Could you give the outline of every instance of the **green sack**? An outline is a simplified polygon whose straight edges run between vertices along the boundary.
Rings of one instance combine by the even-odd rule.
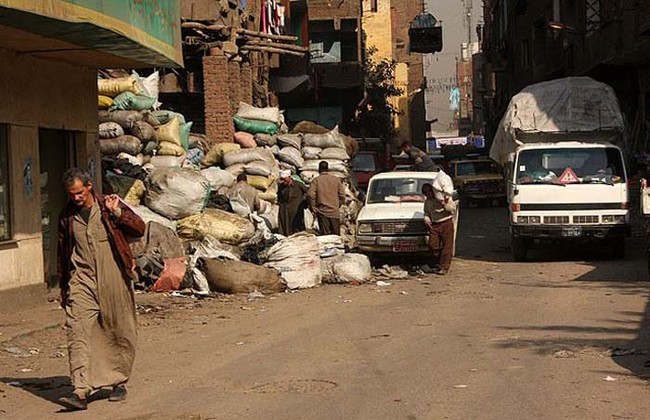
[[[148,110],[152,108],[155,102],[155,98],[151,98],[147,96],[141,95],[137,95],[129,91],[127,91],[120,94],[113,99],[113,104],[111,105],[110,110],[134,110],[139,111]]]
[[[189,150],[189,141],[192,125],[193,127],[193,122],[188,122],[180,125],[180,134],[181,144],[182,146],[186,151]]]
[[[254,134],[262,133],[263,134],[276,134],[278,131],[278,125],[272,122],[265,121],[259,120],[247,119],[235,116],[234,121],[236,127],[238,131],[243,131]]]
[[[173,111],[167,110],[158,110],[150,112],[161,124],[165,124],[172,120],[176,116],[181,124],[185,124],[186,122],[184,115]]]

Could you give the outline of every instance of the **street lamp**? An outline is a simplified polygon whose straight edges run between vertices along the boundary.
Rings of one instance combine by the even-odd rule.
[[[558,21],[550,21],[549,23],[548,21],[548,26],[551,30],[559,32],[565,32],[574,34],[578,34],[582,33],[575,28]]]

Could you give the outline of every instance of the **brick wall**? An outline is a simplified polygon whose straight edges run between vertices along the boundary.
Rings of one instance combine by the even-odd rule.
[[[240,61],[235,61],[233,60],[228,62],[228,84],[229,94],[230,114],[233,118],[238,109],[241,98],[242,97],[241,93],[241,66]]]
[[[241,100],[251,105],[253,100],[252,75],[252,69],[249,63],[242,63],[241,68]]]
[[[229,66],[227,58],[222,54],[206,56],[203,59],[204,93],[205,115],[205,129],[208,139],[212,142],[232,142],[234,133],[231,109],[229,81]]]

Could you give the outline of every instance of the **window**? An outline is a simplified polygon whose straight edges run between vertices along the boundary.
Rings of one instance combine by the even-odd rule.
[[[593,36],[599,31],[601,23],[601,4],[600,0],[586,0],[585,17],[585,28],[587,36]]]
[[[393,179],[379,179],[371,182],[368,203],[401,202],[424,202],[424,197],[421,193],[422,186],[426,183],[430,183],[434,180],[417,178],[395,178]]]
[[[11,239],[9,197],[9,181],[8,177],[9,173],[9,151],[7,134],[5,126],[0,125],[0,241],[5,241]]]
[[[376,13],[378,10],[378,0],[370,0],[371,9],[371,13],[372,12]]]

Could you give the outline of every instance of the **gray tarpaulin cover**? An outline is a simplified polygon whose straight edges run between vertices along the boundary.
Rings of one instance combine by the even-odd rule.
[[[549,139],[542,134],[576,132],[598,132],[602,134],[593,136],[593,140],[603,140],[624,132],[624,121],[615,92],[611,87],[587,77],[571,77],[530,85],[513,97],[499,126],[490,150],[490,157],[502,164],[510,161],[516,148],[526,142],[539,142],[541,138]],[[589,141],[589,137],[581,136],[579,141]],[[569,135],[561,139],[572,140]]]

